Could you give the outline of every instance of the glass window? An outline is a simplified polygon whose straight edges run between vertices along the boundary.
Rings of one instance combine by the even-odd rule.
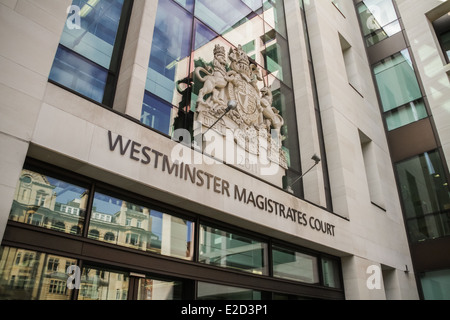
[[[426,300],[450,300],[450,269],[435,271],[425,272],[420,275],[421,282],[424,298]]]
[[[79,13],[76,11],[69,13],[69,22],[72,16],[79,14],[79,27],[70,26],[70,24],[66,24],[60,40],[61,45],[103,67],[109,69],[119,26],[123,4],[124,0],[73,0],[72,6],[76,6],[80,9]]]
[[[250,273],[268,275],[267,264],[267,244],[248,237],[239,235],[208,226],[201,225],[199,239],[199,261],[206,264],[250,272]]]
[[[378,89],[382,102],[383,109],[386,113],[386,119],[389,129],[392,130],[397,128],[427,117],[427,113],[420,88],[410,56],[407,49],[406,49],[374,65],[374,72]]]
[[[281,128],[281,134],[285,137],[282,142],[283,148],[286,154],[286,159],[288,167],[291,169],[299,171],[301,170],[300,159],[300,153],[298,136],[297,131],[297,118],[291,115],[295,115],[295,106],[293,92],[278,79],[272,75],[267,75],[266,80],[271,91],[272,99],[272,107],[274,107],[284,119],[284,124]]]
[[[95,192],[89,228],[89,238],[107,242],[136,249],[175,257],[188,260],[192,259],[193,231],[194,223],[171,215],[154,210],[150,208],[141,206],[134,203],[110,196],[105,193]]]
[[[334,288],[341,288],[340,268],[340,264],[338,260],[326,258],[321,258],[322,273],[324,286]]]
[[[224,34],[236,26],[244,23],[254,17],[255,15],[249,7],[245,3],[240,0],[235,0],[221,1],[220,5],[217,5],[217,2],[205,0],[196,0],[195,7],[195,16],[206,24],[219,34]]]
[[[70,300],[72,290],[67,288],[68,273],[67,275],[65,266],[76,265],[76,260],[60,256],[56,256],[28,250],[2,246],[0,249],[0,275],[0,300]]]
[[[182,300],[182,281],[170,281],[158,279],[150,278],[147,277],[139,279],[137,300]]]
[[[194,1],[196,0],[173,0],[182,6],[187,10],[190,12],[192,12],[194,7]]]
[[[420,89],[415,73],[410,56],[407,49],[406,49],[382,61],[374,66],[374,71],[381,97],[384,111],[389,111],[410,102],[418,99],[422,97]]]
[[[59,45],[50,74],[49,78],[54,81],[98,102],[102,102],[108,75],[108,70],[96,64],[91,62],[87,59],[72,52],[68,49]]]
[[[288,46],[287,41],[276,32],[272,29],[265,33],[263,39],[266,48],[262,52],[263,56],[265,60],[265,65],[268,73],[272,75],[276,78],[281,81],[286,85],[290,87],[292,86],[290,75],[290,62],[289,57]]]
[[[319,281],[318,271],[317,258],[309,255],[274,245],[272,249],[273,271],[274,277],[293,280],[308,283],[318,283]]]
[[[80,287],[78,295],[78,300],[127,300],[128,296],[129,278],[129,274],[124,272],[110,270],[96,267],[84,266],[82,271]]]
[[[171,104],[176,106],[180,103],[181,96],[176,90],[176,81],[184,78],[188,75],[189,69],[189,57],[191,50],[192,18],[190,14],[171,1],[167,0],[162,0],[158,2],[158,8],[154,30],[149,66],[147,77],[146,90],[152,93]]]
[[[261,12],[262,4],[262,0],[240,0],[243,2],[250,8],[255,12]]]
[[[98,102],[112,101],[112,97],[104,97],[108,85],[107,77],[116,73],[117,46],[121,45],[118,36],[122,19],[124,0],[73,0],[69,15],[63,31],[55,60],[49,78],[58,83]]]
[[[261,54],[258,52],[262,50],[261,46],[264,44],[259,40],[264,34],[264,28],[263,19],[258,15],[254,13],[250,13],[248,16],[242,15],[243,19],[222,33],[224,39],[225,39],[235,46],[244,45],[248,43],[253,42],[258,48],[255,47],[253,51],[247,52],[249,56],[253,58],[259,64],[263,65]]]
[[[446,177],[441,158],[437,150],[431,151],[396,164],[396,169],[399,180],[399,187],[400,189],[407,222],[408,231],[412,240],[415,241],[445,236],[450,234],[450,193]]]
[[[284,4],[282,0],[264,0],[263,6],[264,12],[263,17],[264,15],[264,21],[280,34],[284,37],[287,38],[286,29],[284,9]]]
[[[262,300],[262,294],[260,291],[249,289],[221,285],[202,282],[198,282],[197,291],[197,299],[200,300]]]
[[[15,195],[9,218],[11,220],[55,230],[62,232],[81,235],[84,222],[88,195],[88,189],[39,173],[27,169],[23,169],[19,180],[16,187]]]
[[[141,122],[169,136],[173,135],[175,129],[188,129],[192,137],[199,137],[199,131],[213,124],[226,108],[228,100],[236,100],[237,95],[241,97],[241,111],[230,112],[223,120],[223,130],[229,129],[241,138],[239,142],[243,148],[243,134],[236,130],[254,133],[253,128],[268,136],[267,140],[270,144],[270,159],[261,159],[264,165],[254,165],[249,173],[261,176],[282,187],[286,167],[289,167],[291,176],[301,172],[298,137],[293,94],[288,43],[286,39],[284,6],[283,1],[241,0],[214,1],[196,0],[193,13],[190,1],[179,1],[159,0],[145,92],[141,114]],[[277,178],[269,177],[259,169],[265,169],[266,160],[279,165],[276,169]],[[270,108],[264,109],[265,115],[259,114],[264,108],[257,108],[261,100],[265,107],[270,103],[276,109]],[[303,196],[299,180],[294,189],[295,196]],[[235,160],[234,165],[242,167],[247,159]],[[273,128],[280,140],[268,138]],[[204,152],[208,153],[216,151],[204,146]],[[256,150],[250,145],[248,149]],[[199,102],[199,96],[204,99]],[[250,96],[248,100],[243,96]]]
[[[142,123],[151,127],[167,135],[171,135],[176,115],[178,114],[178,109],[156,97],[148,92],[145,92],[141,118]]]
[[[143,107],[141,117],[141,122],[163,133],[171,135],[175,117],[181,112],[182,113],[187,105],[188,97],[189,93],[185,89],[190,86],[188,78],[190,62],[191,41],[193,18],[189,13],[173,2],[168,0],[162,0],[158,2],[158,8],[154,30],[146,84],[146,91],[144,96]],[[179,1],[183,5],[191,9],[192,1]]]
[[[412,123],[425,118],[428,116],[424,102],[421,98],[420,100],[413,101],[395,109],[389,111],[385,113],[385,117],[387,125],[389,131],[394,130],[407,124]]]
[[[217,37],[218,37],[217,33],[216,33],[204,24],[199,21],[195,18],[194,35],[194,50],[196,51],[204,46]],[[198,55],[201,56],[203,55]]]
[[[392,0],[364,0],[358,7],[358,12],[367,46],[371,46],[400,32],[401,28]]]

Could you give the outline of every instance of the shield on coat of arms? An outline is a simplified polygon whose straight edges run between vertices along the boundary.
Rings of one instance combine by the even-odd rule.
[[[239,80],[236,86],[230,83],[229,86],[229,90],[230,98],[238,102],[237,110],[238,110],[244,122],[248,125],[252,125],[258,123],[260,117],[260,113],[258,111],[258,106],[259,94],[255,87],[251,85],[251,84],[244,80]]]

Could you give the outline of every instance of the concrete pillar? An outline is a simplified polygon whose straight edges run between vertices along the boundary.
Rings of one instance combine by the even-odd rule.
[[[156,18],[158,0],[150,0],[148,1],[135,1],[133,7],[120,71],[115,99],[113,109],[137,119],[141,118],[143,100],[148,70],[154,26]]]
[[[4,233],[19,176],[24,163],[45,92],[49,74],[67,16],[67,9],[72,0],[54,1],[24,0],[1,0],[0,5],[0,75],[0,137],[0,240]]]
[[[285,7],[287,31],[289,39],[289,47],[291,60],[294,95],[296,110],[301,159],[302,171],[306,172],[315,162],[310,158],[315,154],[321,157],[317,123],[311,78],[308,60],[304,26],[302,23],[303,19],[299,1],[297,0],[286,0],[284,3]],[[326,202],[322,166],[322,162],[302,178],[303,182],[305,199],[321,206],[326,207]]]

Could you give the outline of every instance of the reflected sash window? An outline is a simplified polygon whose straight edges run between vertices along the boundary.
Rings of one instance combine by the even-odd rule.
[[[17,185],[14,199],[9,218],[11,220],[71,234],[81,235],[85,218],[85,214],[88,198],[88,189],[44,174],[32,171],[27,169],[23,169]]]
[[[128,273],[113,270],[96,268],[98,267],[85,266],[83,267],[80,287],[78,295],[78,300],[128,300],[129,277]]]
[[[115,84],[117,80],[119,65],[119,59],[123,46],[124,33],[132,1],[128,0],[74,0],[69,8],[69,13],[60,41],[52,68],[49,76],[50,80],[95,101],[112,107]]]
[[[2,246],[0,249],[0,279],[0,300],[69,300],[71,297],[72,290],[67,287],[67,278],[66,267],[77,264],[76,260],[61,256],[57,256],[34,251],[10,247]]]
[[[96,192],[94,197],[88,235],[89,238],[139,250],[180,258],[180,259],[191,260],[193,255],[192,247],[194,234],[193,235],[194,222],[186,220],[146,207],[104,193]]]

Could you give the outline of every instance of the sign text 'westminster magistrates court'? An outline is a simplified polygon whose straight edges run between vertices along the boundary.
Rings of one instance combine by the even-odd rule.
[[[113,152],[119,152],[123,156],[127,156],[132,160],[142,164],[152,166],[155,170],[159,170],[180,179],[182,181],[195,185],[200,188],[204,188],[220,195],[259,209],[260,210],[303,226],[308,226],[312,229],[335,237],[335,226],[327,222],[311,216],[306,213],[286,205],[281,202],[240,186],[220,177],[200,169],[190,164],[176,160],[172,161],[168,155],[156,150],[151,147],[129,139],[125,139],[120,135],[113,136],[112,132],[108,131],[109,150]]]

